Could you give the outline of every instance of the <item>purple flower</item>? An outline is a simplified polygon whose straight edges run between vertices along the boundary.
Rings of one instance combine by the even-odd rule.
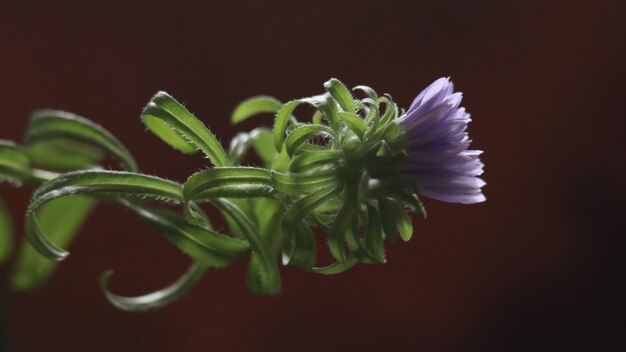
[[[419,193],[434,199],[447,202],[468,204],[482,202],[486,200],[480,188],[486,184],[479,176],[483,173],[483,163],[478,159],[482,151],[476,150],[468,150],[471,141],[466,131],[471,116],[460,105],[462,98],[462,92],[453,93],[453,85],[448,78],[439,78],[417,96],[406,113],[395,122],[406,130],[406,149],[408,156],[401,165],[401,172],[415,183]]]

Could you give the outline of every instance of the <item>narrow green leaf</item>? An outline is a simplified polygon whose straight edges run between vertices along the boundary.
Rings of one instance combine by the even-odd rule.
[[[309,124],[305,124],[297,127],[290,131],[287,137],[285,142],[287,153],[291,156],[295,153],[300,146],[309,139],[317,135],[324,135],[330,137],[334,137],[334,131],[327,127],[322,125]]]
[[[399,216],[398,223],[398,228],[400,236],[405,242],[410,240],[413,234],[413,228],[412,221],[409,215],[404,211],[397,212]]]
[[[310,171],[315,168],[320,167],[326,165],[331,165],[337,163],[340,159],[344,157],[343,151],[339,150],[327,150],[311,153],[307,153],[299,155],[293,158],[293,159],[289,166],[289,170],[296,173]]]
[[[352,220],[352,216],[355,210],[356,205],[353,201],[353,197],[346,196],[344,200],[344,204],[337,215],[328,234],[328,246],[332,255],[337,261],[342,262],[346,260],[345,247],[346,232],[351,231]]]
[[[251,213],[257,226],[264,237],[271,237],[275,232],[280,231],[280,223],[277,223],[277,218],[282,218],[282,213],[280,210],[280,203],[278,200],[270,198],[256,198],[252,199],[248,199],[251,209]]]
[[[271,196],[272,192],[272,186],[270,170],[261,168],[247,167],[216,167],[195,173],[186,181],[183,187],[183,195],[186,203],[191,201],[219,197],[242,197],[246,198],[264,196]]]
[[[283,173],[272,171],[272,183],[278,192],[284,193],[307,194],[322,189],[339,186],[339,179],[336,170],[332,168],[327,168],[325,169],[320,169],[315,172],[298,174]]]
[[[379,208],[381,215],[381,221],[382,227],[387,239],[390,243],[394,243],[399,232],[404,241],[408,241],[412,235],[412,223],[410,218],[400,206],[394,201],[384,197],[380,197],[378,200],[379,204]]]
[[[274,98],[269,96],[256,96],[245,100],[237,106],[231,116],[231,122],[235,124],[239,123],[255,115],[263,113],[276,113],[282,106],[281,102]]]
[[[319,190],[303,197],[298,200],[292,205],[288,209],[285,214],[283,221],[283,226],[288,236],[298,224],[307,216],[316,209],[333,197],[335,197],[342,187],[338,186]]]
[[[322,113],[323,118],[327,118],[326,119],[333,130],[337,133],[339,130],[339,116],[338,118],[339,109],[336,101],[328,93],[321,98],[318,108]]]
[[[9,212],[4,203],[0,197],[0,265],[9,257],[13,247],[13,236],[14,238],[12,223]]]
[[[279,294],[281,285],[279,273],[275,258],[268,243],[262,236],[251,220],[241,209],[231,202],[223,198],[214,200],[214,204],[227,216],[234,220],[242,232],[244,238],[246,238],[253,250],[253,258],[250,265],[257,267],[255,263],[259,263],[259,280],[258,285],[250,285],[258,294],[272,295]]]
[[[251,146],[265,165],[269,165],[276,154],[276,150],[273,146],[273,138],[271,132],[266,128],[261,127],[252,130],[248,133],[238,133],[231,141],[229,152],[229,158],[232,165],[236,165],[243,161],[250,147]]]
[[[318,110],[316,110],[312,118],[312,123],[315,124],[322,124],[322,120],[323,116],[322,112]]]
[[[424,205],[416,194],[411,194],[403,190],[398,191],[393,193],[393,197],[403,202],[411,208],[412,210],[417,212],[425,218],[427,217],[427,212]]]
[[[152,176],[128,172],[104,171],[89,170],[66,173],[41,186],[33,195],[26,213],[25,225],[27,238],[36,250],[49,259],[58,261],[64,259],[69,253],[51,242],[40,226],[36,215],[35,210],[44,204],[55,199],[70,195],[83,194],[106,197],[123,195],[127,197],[148,198],[177,202],[182,201],[182,188],[180,184]]]
[[[351,90],[356,91],[361,91],[367,95],[367,97],[368,97],[373,100],[377,100],[378,98],[378,96],[375,90],[368,86],[363,85],[359,85],[357,86],[356,86]]]
[[[292,235],[285,239],[285,247],[283,253],[283,265],[297,266],[305,270],[310,271],[315,263],[317,248],[313,233],[309,227],[303,223],[300,223],[296,228]]]
[[[33,113],[26,138],[26,145],[29,149],[39,144],[44,144],[43,149],[32,149],[39,152],[33,154],[35,160],[46,165],[54,165],[67,162],[51,159],[51,154],[42,154],[42,150],[51,146],[46,144],[51,143],[56,153],[54,158],[84,158],[86,153],[95,159],[100,153],[96,151],[89,151],[89,148],[83,148],[80,143],[108,152],[123,162],[127,170],[136,171],[137,167],[135,160],[123,144],[108,131],[96,123],[77,115],[63,111],[49,110],[40,110]]]
[[[325,88],[338,103],[343,110],[343,111],[352,113],[355,111],[355,107],[353,98],[350,92],[343,83],[336,79],[333,78],[323,84]]]
[[[245,241],[235,238],[226,236],[212,230],[194,225],[186,221],[184,217],[174,212],[168,210],[151,207],[135,202],[123,201],[122,203],[132,210],[154,227],[171,242],[188,255],[198,262],[209,267],[225,267],[231,264],[249,249],[249,244]]]
[[[339,112],[339,116],[346,126],[351,130],[362,140],[367,127],[364,120],[360,117],[353,113],[349,112]]]
[[[145,311],[162,307],[178,299],[186,293],[198,283],[203,276],[207,269],[203,264],[195,263],[178,280],[171,285],[165,288],[145,295],[134,297],[129,297],[117,295],[109,291],[108,287],[112,271],[106,272],[100,277],[100,286],[108,301],[116,307],[122,310],[133,312]]]
[[[244,159],[250,146],[250,137],[249,133],[241,132],[235,135],[231,140],[228,152],[228,157],[232,165],[236,165],[241,163]]]
[[[312,97],[294,100],[284,104],[277,113],[276,116],[273,129],[274,137],[274,145],[277,151],[281,151],[283,142],[285,137],[285,133],[289,122],[293,112],[299,105],[305,103],[314,107],[317,108],[326,101],[326,97],[322,95]]]
[[[10,141],[4,140],[0,140],[0,182],[5,181],[16,182],[20,183],[29,179],[31,174],[30,161],[24,149],[21,147]]]
[[[379,130],[380,134],[379,135],[387,144],[391,144],[400,139],[399,138],[401,131],[400,127],[397,124],[392,121],[390,121]]]
[[[32,164],[40,166],[50,170],[56,170],[65,171],[91,168],[100,164],[105,155],[105,151],[81,142],[69,140],[58,140],[40,141],[29,146],[27,150]]]
[[[257,131],[257,133],[253,135],[251,131],[252,146],[256,153],[264,164],[269,166],[270,164],[277,154],[276,150],[273,145],[273,137],[271,131],[268,129],[262,128],[258,128],[252,131]]]
[[[193,153],[198,149],[202,150],[212,163],[216,166],[224,166],[228,165],[228,158],[222,146],[213,133],[181,104],[172,97],[166,93],[161,91],[156,94],[144,109],[141,118],[148,128],[165,142],[174,148],[185,153]]]
[[[380,216],[377,209],[373,206],[367,203],[368,217],[367,222],[365,225],[365,247],[369,255],[375,261],[379,263],[385,263],[385,254],[382,231],[380,221]]]
[[[43,205],[36,214],[41,228],[51,241],[62,247],[67,248],[71,243],[91,212],[95,205],[95,199],[83,196],[71,196],[57,199]],[[58,263],[41,256],[29,243],[24,243],[20,249],[15,270],[12,279],[12,286],[19,290],[31,290],[39,288],[50,279]]]
[[[349,269],[358,263],[358,259],[352,255],[348,255],[344,261],[340,262],[336,262],[328,266],[323,267],[319,267],[313,268],[313,272],[326,275],[333,275],[337,274],[342,273]]]
[[[372,135],[373,134],[378,130],[378,128],[380,121],[380,113],[377,107],[375,106],[371,106],[370,111],[366,119],[366,124],[368,124],[370,128],[367,128],[363,137],[364,140],[368,141]]]

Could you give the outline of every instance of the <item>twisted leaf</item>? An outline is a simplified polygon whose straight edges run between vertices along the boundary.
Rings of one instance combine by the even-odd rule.
[[[51,242],[47,235],[43,232],[39,224],[35,210],[45,203],[64,196],[80,194],[86,194],[103,197],[112,196],[123,196],[142,198],[152,198],[167,201],[180,202],[182,198],[181,185],[171,181],[152,176],[128,172],[106,171],[99,171],[91,170],[66,173],[45,184],[34,193],[26,213],[26,236],[35,249],[49,259],[58,261],[64,259],[69,253]]]

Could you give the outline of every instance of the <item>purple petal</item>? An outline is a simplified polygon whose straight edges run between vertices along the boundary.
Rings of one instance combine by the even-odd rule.
[[[479,158],[482,151],[468,149],[471,142],[467,132],[467,126],[471,119],[465,108],[461,107],[462,93],[453,93],[453,85],[448,78],[440,78],[425,89],[416,97],[407,113],[395,122],[406,131],[406,147],[407,157],[400,166],[400,171],[415,183],[419,193],[438,200],[467,204],[481,202],[486,199],[480,190],[486,183],[479,177],[483,172],[484,165]]]

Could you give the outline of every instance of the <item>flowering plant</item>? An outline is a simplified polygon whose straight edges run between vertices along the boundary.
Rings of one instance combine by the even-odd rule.
[[[25,230],[29,245],[21,248],[13,283],[16,288],[29,289],[39,286],[51,275],[53,263],[68,257],[65,248],[97,201],[114,202],[131,210],[193,259],[193,264],[175,283],[161,290],[139,297],[118,296],[107,289],[111,273],[102,274],[101,284],[107,299],[122,310],[137,311],[162,306],[178,298],[197,283],[208,268],[229,266],[250,251],[248,285],[254,293],[269,295],[280,293],[281,285],[277,261],[321,274],[338,274],[360,263],[385,263],[385,243],[409,240],[414,232],[408,211],[427,215],[419,195],[457,204],[483,202],[480,151],[467,150],[470,144],[466,130],[470,116],[460,107],[461,95],[454,92],[450,80],[442,77],[419,94],[406,112],[400,110],[389,95],[379,95],[369,86],[357,86],[351,91],[335,78],[325,82],[323,94],[282,103],[268,96],[257,96],[243,102],[233,111],[232,122],[238,123],[260,113],[276,113],[273,130],[261,127],[234,136],[227,151],[209,129],[165,91],[157,93],[144,108],[141,118],[148,129],[172,147],[184,153],[202,151],[213,166],[193,174],[183,184],[140,173],[136,162],[125,146],[101,126],[81,117],[61,111],[46,110],[34,112],[23,147],[9,141],[0,141],[0,180],[37,187],[26,212]],[[313,229],[324,231],[334,263],[327,266],[316,266],[317,248]],[[201,207],[200,203],[211,203],[224,217],[230,230],[227,234],[216,231]],[[0,207],[0,255],[6,257],[10,243],[8,218],[4,207]],[[106,153],[119,160],[120,171],[105,170],[97,166]],[[307,120],[297,119],[294,113],[299,105],[311,106],[315,113]],[[263,165],[252,167],[240,165],[250,150],[256,153]],[[180,205],[180,212],[159,206],[163,202]],[[363,97],[355,100],[353,92]]]

